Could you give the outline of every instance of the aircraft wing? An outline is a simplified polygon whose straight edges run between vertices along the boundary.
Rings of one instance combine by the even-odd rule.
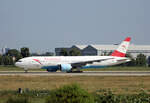
[[[76,67],[75,68],[84,66],[88,64],[91,64],[95,62],[99,62],[112,59],[114,58],[108,58],[106,59],[102,59],[92,60],[79,62],[71,63],[72,67]]]

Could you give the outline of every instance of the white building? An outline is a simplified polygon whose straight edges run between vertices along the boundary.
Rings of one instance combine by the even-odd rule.
[[[68,50],[70,50],[72,48],[76,48],[81,51],[81,54],[85,56],[88,55],[100,55],[109,54],[109,53],[114,51],[114,50],[118,48],[118,45],[73,45],[73,46],[67,49]],[[150,45],[135,45],[131,44],[129,47],[128,52],[129,53],[134,57],[135,57],[139,54],[141,53],[147,56],[148,58],[150,55]],[[55,49],[56,54],[59,55],[58,51]],[[58,49],[60,53],[60,50],[61,48]]]
[[[2,55],[5,55],[7,53],[9,53],[7,52],[11,49],[9,48],[5,47],[3,48],[2,49]]]
[[[118,48],[118,45],[88,45],[87,47],[83,49],[82,53],[84,54],[82,55],[104,55],[106,53],[107,54],[114,51],[114,50]],[[135,45],[131,44],[129,47],[128,52],[129,53],[134,57],[135,57],[139,54],[141,53],[147,56],[150,56],[150,45]]]

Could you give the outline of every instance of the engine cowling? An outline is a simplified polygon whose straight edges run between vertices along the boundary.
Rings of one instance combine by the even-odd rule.
[[[47,69],[48,72],[56,72],[58,70],[56,69]]]
[[[60,70],[64,72],[68,72],[71,71],[72,67],[71,64],[61,64],[60,66]]]
[[[49,72],[57,72],[55,71],[59,70],[59,66],[57,65],[54,65],[50,66],[43,66],[42,69],[45,69]]]

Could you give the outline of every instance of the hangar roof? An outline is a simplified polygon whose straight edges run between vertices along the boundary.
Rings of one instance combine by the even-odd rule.
[[[113,50],[117,49],[119,45],[89,45],[98,50]],[[136,45],[132,44],[130,45],[129,46],[129,50],[149,50],[150,52],[150,45]]]
[[[76,47],[82,50],[83,49],[87,47],[89,45],[74,45],[71,47]]]
[[[88,45],[98,50],[113,50],[117,48],[119,46],[117,45]]]
[[[71,47],[76,47],[82,50],[89,46],[90,46],[98,50],[113,50],[117,49],[119,45],[109,45],[104,44],[100,45],[74,45]],[[149,50],[150,52],[150,45],[138,45],[130,44],[129,46],[129,50]]]

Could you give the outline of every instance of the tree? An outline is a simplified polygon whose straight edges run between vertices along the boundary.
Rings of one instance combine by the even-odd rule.
[[[0,65],[2,65],[2,56],[0,54]]]
[[[136,65],[139,66],[146,66],[147,60],[146,61],[146,56],[144,54],[141,54],[137,55],[136,61]]]
[[[112,51],[106,52],[108,51],[104,51],[101,55],[102,56],[110,56],[112,53]]]
[[[103,56],[108,56],[106,51],[104,51],[103,54]]]
[[[79,50],[75,48],[74,48],[70,50],[69,53],[70,56],[81,56],[81,54],[80,50]]]
[[[63,48],[62,50],[61,48],[61,52],[60,55],[63,56],[68,56],[68,54],[67,49]]]
[[[148,65],[150,68],[150,55],[148,58]]]
[[[22,96],[18,97],[20,96],[10,96],[6,102],[7,103],[30,103],[29,98],[25,97],[20,97]]]
[[[136,61],[129,52],[128,54],[127,52],[126,57],[127,57],[132,61],[125,63],[125,66],[135,66],[136,65]]]
[[[30,48],[24,47],[22,48],[21,49],[21,54],[23,58],[25,57],[29,57],[30,56],[29,49]]]
[[[111,51],[107,53],[107,56],[109,56],[114,52],[112,51]]]
[[[6,65],[13,65],[14,64],[13,60],[11,56],[4,56],[2,57],[3,61],[2,60],[3,63],[1,64]]]
[[[124,63],[118,65],[120,66],[135,66],[136,64],[136,62],[132,55],[129,53],[127,53],[125,57],[129,58],[130,60],[131,61]]]
[[[92,95],[90,94],[85,90],[80,88],[78,85],[74,84],[73,85],[69,85],[62,87],[62,88],[51,91],[50,96],[47,98],[46,103],[94,103],[94,99]]]
[[[8,50],[8,53],[6,55],[8,56],[15,57],[15,61],[17,61],[22,58],[21,54],[18,50],[14,49]]]
[[[47,52],[46,51],[45,56],[53,56],[55,54],[52,52]]]

